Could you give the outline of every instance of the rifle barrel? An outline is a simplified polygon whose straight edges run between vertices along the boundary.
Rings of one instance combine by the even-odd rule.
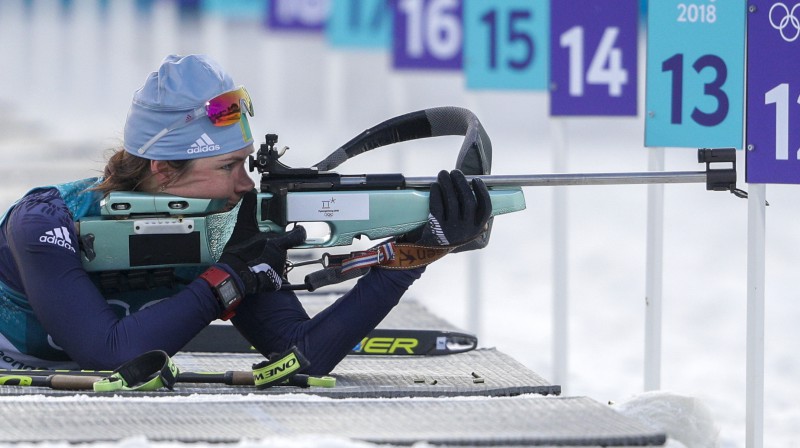
[[[466,176],[468,180],[475,178],[481,178],[488,187],[555,186],[592,185],[662,184],[671,183],[705,183],[707,179],[707,173],[703,171],[676,171],[672,172],[639,172],[617,173],[589,173],[567,174],[535,174]],[[407,187],[416,188],[429,187],[431,183],[436,182],[436,177],[406,177],[405,182]]]

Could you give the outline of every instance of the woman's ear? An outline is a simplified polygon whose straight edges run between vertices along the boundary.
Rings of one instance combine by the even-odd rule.
[[[162,191],[165,187],[172,179],[174,175],[174,169],[166,161],[154,160],[150,160],[150,169],[156,183]]]

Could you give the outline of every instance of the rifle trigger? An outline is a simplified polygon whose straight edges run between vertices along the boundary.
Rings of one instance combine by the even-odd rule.
[[[304,266],[316,264],[322,264],[325,268],[326,260],[326,256],[329,254],[325,253],[322,258],[315,259],[299,262],[294,262],[290,260],[287,261],[287,272],[291,270],[296,267]]]

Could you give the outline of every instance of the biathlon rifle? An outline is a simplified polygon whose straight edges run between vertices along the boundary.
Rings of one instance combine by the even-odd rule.
[[[522,186],[542,186],[705,182],[708,190],[727,190],[741,195],[736,188],[735,150],[699,150],[699,163],[706,163],[706,170],[699,172],[663,172],[535,175],[491,175],[491,142],[479,120],[470,110],[454,107],[441,107],[409,113],[383,122],[363,132],[311,168],[291,168],[279,160],[286,150],[276,149],[277,135],[268,134],[254,157],[250,157],[249,168],[261,174],[256,217],[264,232],[285,232],[291,225],[303,223],[325,223],[329,231],[324,236],[312,235],[300,248],[323,248],[351,245],[355,239],[366,237],[373,241],[400,236],[420,228],[428,219],[428,192],[436,177],[406,177],[401,174],[376,174],[344,175],[331,170],[352,157],[382,146],[423,138],[450,135],[465,136],[455,166],[470,178],[479,176],[489,188],[494,216],[526,209]],[[80,239],[85,270],[111,277],[126,275],[126,285],[153,285],[172,276],[171,270],[179,266],[213,264],[219,257],[235,222],[236,212],[220,213],[225,201],[183,198],[165,194],[112,192],[101,202],[101,216],[84,218],[80,223]],[[313,289],[363,275],[367,269],[356,269],[346,274],[333,263],[337,258],[326,254],[320,261],[326,269],[307,275],[302,285],[284,285],[286,289]],[[478,239],[452,251],[456,252],[481,248],[488,244],[492,221]]]

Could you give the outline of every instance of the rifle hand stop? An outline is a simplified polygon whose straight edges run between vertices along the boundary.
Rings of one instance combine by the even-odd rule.
[[[733,148],[725,148],[713,149],[703,148],[698,150],[698,163],[706,163],[706,189],[709,191],[729,191],[736,196],[742,198],[747,198],[747,193],[740,189],[736,188],[737,177],[736,162],[736,150]],[[716,167],[721,164],[723,168]]]

